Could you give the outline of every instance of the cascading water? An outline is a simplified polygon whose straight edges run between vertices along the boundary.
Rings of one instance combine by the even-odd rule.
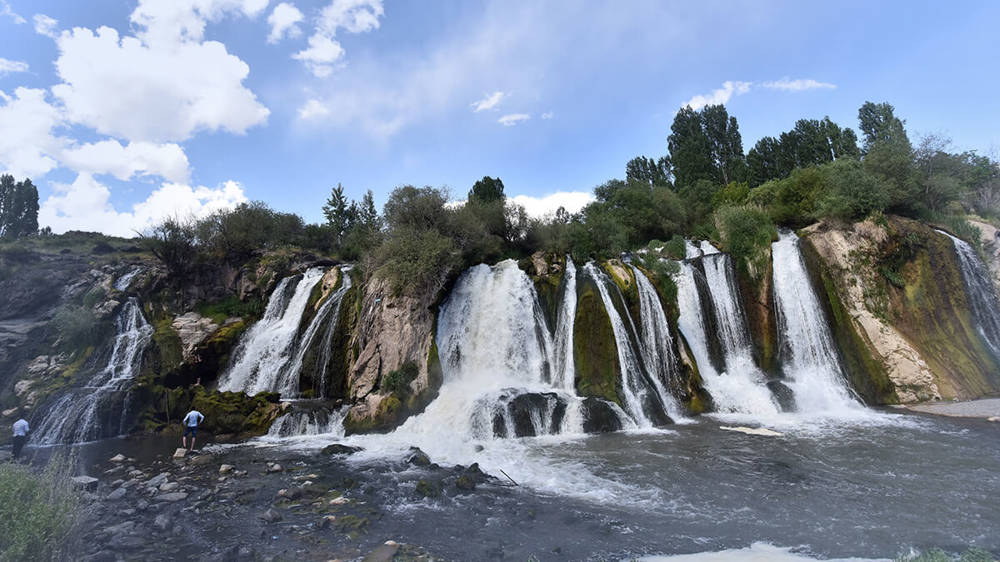
[[[640,322],[641,330],[639,343],[644,364],[656,391],[669,416],[675,420],[683,417],[682,411],[675,398],[666,385],[676,383],[677,365],[673,350],[673,339],[669,330],[669,325],[658,294],[652,284],[642,271],[632,266],[637,285],[640,303]]]
[[[973,247],[966,242],[943,231],[938,231],[950,238],[959,258],[963,280],[971,311],[979,332],[981,336],[995,356],[1000,360],[1000,301],[997,296],[996,291],[987,268]]]
[[[713,245],[707,240],[702,240],[699,244],[699,248],[703,255],[708,255],[717,254],[721,251]]]
[[[660,396],[651,397],[650,390],[644,379],[641,356],[634,347],[628,329],[613,302],[607,285],[611,282],[604,273],[597,268],[592,261],[584,266],[585,273],[595,282],[612,326],[622,378],[621,384],[623,407],[638,427],[646,428],[654,425],[647,407],[647,402],[660,402]],[[668,415],[666,405],[659,404],[663,409],[663,413]],[[632,318],[628,317],[630,324]]]
[[[279,417],[272,424],[266,437],[270,439],[274,439],[298,436],[327,435],[337,437],[344,437],[343,423],[350,407],[343,407],[336,409],[322,407],[294,410]]]
[[[553,357],[554,363],[554,375],[552,381],[553,386],[570,393],[575,392],[575,369],[573,353],[573,333],[577,301],[576,268],[571,258],[567,255],[563,283],[563,298],[558,311]]]
[[[780,240],[772,244],[774,292],[778,322],[782,369],[786,378],[784,382],[793,392],[796,408],[798,412],[832,414],[837,412],[856,411],[861,405],[853,399],[844,379],[835,346],[822,310],[811,285],[800,251],[798,237],[792,232],[781,233]]]
[[[723,348],[725,371],[720,373],[713,364],[709,349],[707,324],[702,313],[702,304],[695,275],[702,275],[691,262],[681,262],[681,273],[677,276],[679,316],[678,325],[693,354],[706,389],[711,396],[718,411],[759,415],[777,414],[778,407],[766,386],[763,375],[753,362],[745,321],[738,300],[728,254],[718,254],[701,258],[705,268],[705,280],[710,292],[711,308],[715,315],[718,336]]]
[[[83,387],[69,391],[54,403],[36,430],[34,440],[41,444],[47,445],[84,442],[120,434],[125,430],[127,394],[140,368],[142,356],[152,338],[153,330],[143,316],[138,300],[134,297],[129,297],[121,309],[116,319],[116,334],[108,363]]]
[[[303,314],[313,288],[319,283],[324,274],[323,268],[311,268],[302,275],[284,278],[275,289],[270,298],[263,317],[242,337],[233,356],[235,358],[230,367],[220,380],[219,389],[225,391],[242,391],[250,395],[265,391],[277,391],[286,365],[293,357],[296,347],[296,339]],[[292,284],[297,282],[292,293]]]
[[[327,389],[327,371],[330,360],[331,344],[336,331],[342,302],[345,295],[352,287],[352,281],[349,273],[352,267],[346,266],[341,269],[342,282],[335,292],[329,295],[319,308],[303,335],[296,343],[298,350],[293,360],[284,367],[278,382],[278,391],[284,396],[295,396],[299,394],[299,376],[306,356],[311,352],[319,353],[315,365],[319,375],[314,378],[319,380],[320,397],[325,397]],[[315,347],[316,340],[322,330],[322,335],[318,348]]]
[[[701,257],[702,253],[699,247],[690,240],[685,239],[685,259],[692,259],[696,258]]]

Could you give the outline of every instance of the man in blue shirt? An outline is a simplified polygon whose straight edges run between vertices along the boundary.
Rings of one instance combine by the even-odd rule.
[[[13,434],[12,443],[12,452],[14,460],[18,458],[27,440],[30,429],[28,422],[22,418],[14,422],[12,429]]]
[[[187,447],[187,436],[191,434],[191,445],[188,451],[193,451],[197,428],[204,419],[204,416],[196,410],[192,409],[184,418],[183,423],[185,430],[182,439],[182,447]]]

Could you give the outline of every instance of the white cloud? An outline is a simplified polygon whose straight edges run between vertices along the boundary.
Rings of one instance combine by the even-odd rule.
[[[142,141],[132,142],[125,146],[114,140],[105,140],[65,150],[61,158],[62,164],[76,171],[94,174],[110,174],[119,179],[125,181],[136,175],[158,176],[172,182],[186,182],[189,178],[189,162],[182,148],[176,144],[156,144]]]
[[[37,14],[33,17],[35,33],[56,39],[58,34],[56,28],[58,21],[51,17],[44,14]]]
[[[546,120],[552,119],[554,114],[552,114],[554,113],[550,111],[542,114],[540,115],[541,119]]]
[[[571,213],[579,212],[584,207],[595,199],[591,192],[575,191],[570,192],[561,191],[541,197],[537,197],[525,195],[518,195],[508,199],[513,202],[524,207],[529,216],[539,218],[553,213],[561,206]]]
[[[17,88],[12,97],[0,91],[0,99],[3,103],[0,107],[0,147],[0,170],[18,177],[35,177],[43,175],[57,166],[56,157],[61,151],[67,140],[53,136],[53,129],[61,124],[62,118],[59,110],[45,100],[45,91],[40,89]]]
[[[14,61],[0,57],[0,76],[9,73],[25,72],[29,69],[29,65],[27,63],[20,61]]]
[[[380,27],[379,18],[384,15],[382,0],[334,0],[320,11],[314,30],[308,41],[309,47],[292,55],[294,59],[302,61],[316,77],[322,78],[330,75],[334,69],[333,64],[344,55],[344,50],[335,38],[340,29],[352,33],[364,33]]]
[[[700,94],[693,97],[689,100],[681,105],[682,107],[687,106],[694,110],[698,110],[708,105],[726,104],[734,95],[741,95],[749,92],[752,85],[752,82],[732,81],[725,81],[721,88],[714,90],[708,94]]]
[[[73,230],[98,231],[108,234],[129,237],[146,230],[166,217],[202,217],[217,210],[231,208],[246,200],[242,187],[237,182],[229,181],[217,188],[197,187],[175,183],[166,183],[151,193],[145,201],[135,204],[130,212],[119,212],[110,204],[110,190],[87,173],[80,173],[72,184],[54,184],[55,192],[39,206],[39,224],[49,226],[57,233]]]
[[[22,24],[26,23],[26,19],[14,12],[6,0],[0,0],[0,16],[4,16],[9,17],[17,24]]]
[[[139,28],[137,35],[147,45],[167,45],[183,41],[202,42],[204,30],[207,23],[217,21],[230,13],[254,18],[266,8],[269,0],[140,0],[130,17],[130,21]]]
[[[289,2],[280,2],[273,10],[267,21],[271,28],[267,41],[272,44],[279,42],[283,37],[296,37],[300,35],[301,31],[297,24],[305,19],[302,12]]]
[[[150,43],[128,36],[119,38],[118,32],[108,27],[100,27],[96,33],[82,27],[65,32],[56,40],[60,51],[56,64],[58,74],[64,83],[52,87],[52,93],[65,104],[68,120],[94,128],[100,133],[128,139],[156,142],[185,140],[200,130],[214,131],[221,130],[242,134],[249,128],[265,121],[269,112],[242,83],[250,69],[242,60],[228,53],[223,43],[186,40],[165,44]],[[189,29],[186,34],[193,37],[195,32]],[[149,21],[147,15],[139,21]]]
[[[506,95],[503,91],[496,91],[471,104],[473,108],[473,112],[477,112],[495,109],[500,102]]]
[[[780,80],[765,82],[761,85],[766,88],[787,91],[796,92],[815,89],[832,89],[837,87],[831,83],[821,82],[811,79],[790,79],[786,77]]]
[[[299,119],[308,120],[326,116],[330,114],[330,110],[321,101],[314,99],[310,99],[298,110]]]
[[[333,68],[333,63],[343,56],[344,51],[339,42],[324,35],[314,34],[308,38],[309,48],[303,50],[293,54],[292,58],[302,61],[310,70],[314,76],[321,78],[331,75]]]
[[[503,116],[498,119],[498,123],[499,123],[506,127],[514,126],[520,122],[530,119],[530,114],[520,113],[513,114],[508,114]]]

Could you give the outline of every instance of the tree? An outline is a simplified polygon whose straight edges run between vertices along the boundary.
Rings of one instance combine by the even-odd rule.
[[[331,189],[331,194],[326,203],[322,209],[325,217],[334,234],[335,242],[339,244],[353,222],[355,209],[351,207],[346,196],[342,185],[339,182],[336,187]]]
[[[656,160],[643,156],[639,156],[629,161],[626,165],[626,181],[630,183],[642,183],[652,186],[671,186],[670,160],[665,156]]]
[[[859,109],[858,117],[860,130],[864,136],[864,145],[865,153],[869,152],[875,145],[881,143],[905,145],[909,148],[910,143],[904,127],[905,123],[894,115],[894,107],[890,104],[885,102],[876,104],[867,100]]]
[[[488,176],[484,176],[481,180],[478,180],[468,194],[468,201],[486,204],[499,202],[502,203],[507,199],[504,193],[504,185],[500,178],[492,178]]]
[[[0,176],[0,237],[10,239],[35,235],[38,231],[38,194],[37,189],[28,178],[16,184],[12,175],[6,174]]]
[[[668,138],[668,147],[673,174],[677,187],[682,188],[693,185],[696,181],[706,179],[715,181],[717,176],[712,157],[711,143],[702,125],[701,114],[686,106],[677,113],[671,127],[671,133]]]
[[[822,120],[798,120],[792,130],[781,134],[779,140],[772,137],[765,137],[758,141],[747,157],[749,184],[754,187],[768,181],[787,177],[793,169],[824,164],[842,158],[857,158],[859,154],[855,132],[849,128],[842,128],[826,117]]]

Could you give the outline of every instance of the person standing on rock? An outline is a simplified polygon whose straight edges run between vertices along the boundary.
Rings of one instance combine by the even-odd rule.
[[[28,422],[25,419],[21,418],[14,422],[12,429],[13,436],[12,441],[12,454],[15,461],[19,456],[27,440],[30,429]]]
[[[189,451],[193,451],[197,429],[200,424],[204,420],[204,416],[197,410],[193,409],[187,413],[183,421],[185,429],[182,439],[182,447],[187,447],[187,436],[191,434],[191,443]]]

